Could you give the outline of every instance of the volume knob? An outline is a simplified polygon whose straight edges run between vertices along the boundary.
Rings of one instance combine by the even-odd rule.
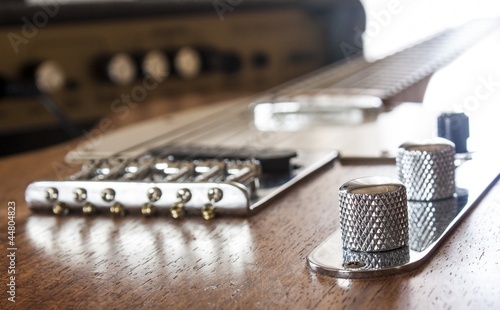
[[[406,185],[408,198],[409,200],[424,201],[429,201],[448,198],[453,196],[455,192],[455,168],[454,163],[455,149],[452,142],[442,139],[441,140],[429,143],[406,143],[400,146],[396,160],[399,174],[399,179]]]
[[[384,177],[367,177],[352,180],[341,186],[339,190],[341,234],[344,249],[355,251],[370,252],[393,250],[408,245],[408,215],[406,191],[405,187],[400,181]]]

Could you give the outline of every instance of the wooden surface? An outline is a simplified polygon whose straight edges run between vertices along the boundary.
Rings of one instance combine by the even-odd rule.
[[[248,218],[221,218],[207,222],[198,217],[175,221],[169,218],[146,219],[138,217],[113,218],[105,216],[89,217],[74,216],[58,217],[31,214],[24,203],[24,190],[30,181],[57,178],[54,167],[63,162],[63,156],[77,144],[73,143],[0,160],[0,238],[1,244],[0,267],[1,281],[0,308],[13,308],[14,304],[7,301],[6,285],[8,281],[7,234],[7,204],[13,200],[16,205],[16,306],[21,309],[153,308],[170,309],[419,309],[500,309],[500,184],[496,186],[461,224],[430,261],[418,270],[391,277],[367,280],[336,279],[312,273],[306,265],[306,255],[339,227],[337,190],[342,183],[356,177],[371,175],[395,176],[395,167],[390,165],[364,166],[334,166],[306,179],[254,217]],[[498,97],[498,91],[490,99]]]

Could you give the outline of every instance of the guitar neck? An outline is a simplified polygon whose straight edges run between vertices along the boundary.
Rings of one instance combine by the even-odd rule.
[[[291,97],[301,94],[318,94],[326,92],[341,94],[369,95],[378,97],[385,101],[390,99],[437,71],[473,45],[487,34],[491,33],[499,24],[499,20],[480,20],[470,22],[459,27],[446,31],[426,41],[380,60],[371,63],[364,60],[360,57],[349,59],[344,63],[331,66],[282,86],[274,89],[264,95],[263,98],[284,98]]]

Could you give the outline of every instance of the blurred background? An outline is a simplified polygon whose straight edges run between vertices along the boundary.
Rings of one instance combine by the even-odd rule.
[[[104,125],[98,121],[109,115],[125,120],[142,105],[157,105],[162,113],[190,107],[205,100],[178,100],[185,97],[220,98],[251,94],[268,89],[331,63],[346,61],[361,56],[370,61],[380,59],[431,37],[444,30],[472,19],[499,16],[500,4],[493,0],[387,0],[375,1],[337,0],[289,1],[281,0],[264,1],[254,0],[190,0],[180,1],[158,0],[131,1],[117,0],[7,0],[0,4],[0,68],[0,157],[70,140],[89,131],[92,127]]]

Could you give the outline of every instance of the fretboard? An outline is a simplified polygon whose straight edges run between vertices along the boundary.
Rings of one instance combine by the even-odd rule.
[[[380,60],[370,63],[359,57],[346,61],[340,64],[335,64],[276,88],[265,94],[265,98],[284,98],[306,93],[310,95],[316,93],[328,91],[338,93],[374,95],[385,101],[427,77],[451,61],[488,34],[500,26],[499,20],[479,20],[467,23],[459,27],[445,31],[426,41]]]

